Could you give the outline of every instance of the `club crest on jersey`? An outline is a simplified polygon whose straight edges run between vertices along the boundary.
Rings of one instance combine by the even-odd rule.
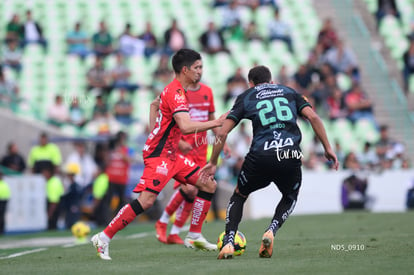
[[[158,186],[160,183],[161,182],[157,179],[154,179],[153,182],[153,186]]]
[[[281,133],[278,132],[273,130],[274,140],[270,141],[266,141],[264,145],[264,150],[276,149],[279,148],[289,146],[293,146],[294,144],[292,138],[289,137],[285,139],[281,138]]]
[[[165,177],[168,173],[167,163],[164,161],[162,161],[162,164],[158,166],[157,165],[156,172],[157,173],[163,175],[165,175]]]

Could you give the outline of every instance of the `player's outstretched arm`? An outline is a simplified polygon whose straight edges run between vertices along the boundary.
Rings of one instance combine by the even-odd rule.
[[[332,149],[327,136],[325,128],[319,116],[315,113],[311,107],[304,107],[301,112],[304,117],[311,123],[313,130],[318,138],[321,142],[324,148],[325,152],[325,157],[329,160],[333,162],[333,168],[337,170],[339,165],[336,155]]]
[[[225,144],[224,142],[223,152],[226,158],[230,158],[231,156],[231,149],[226,142]],[[210,113],[209,116],[209,120],[214,120],[216,119],[214,113]],[[215,136],[217,136],[218,132],[218,130],[221,128],[213,128],[212,130]]]
[[[221,128],[219,128],[216,134],[216,141],[214,144],[212,154],[209,162],[206,166],[201,169],[200,173],[201,179],[202,177],[202,182],[204,182],[209,178],[214,176],[216,170],[216,166],[218,161],[219,156],[225,145],[228,134],[234,127],[236,124],[233,120],[229,119],[226,119],[223,124]]]
[[[207,130],[222,126],[223,123],[227,115],[227,113],[220,116],[218,119],[210,121],[204,122],[192,121],[189,114],[186,112],[179,112],[174,114],[174,119],[176,122],[181,131],[183,135],[199,132],[208,131]]]

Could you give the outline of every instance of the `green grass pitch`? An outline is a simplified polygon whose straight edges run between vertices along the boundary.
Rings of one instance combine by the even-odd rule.
[[[400,213],[384,213],[378,214],[361,212],[339,214],[292,216],[279,231],[276,237],[273,257],[269,259],[258,258],[258,251],[261,237],[270,219],[242,221],[239,228],[247,237],[247,248],[244,254],[231,260],[216,260],[217,252],[196,251],[176,245],[163,245],[156,240],[153,223],[142,224],[134,223],[116,235],[110,246],[111,261],[103,261],[98,258],[94,249],[90,243],[71,247],[53,246],[38,252],[11,258],[6,258],[13,254],[42,247],[25,247],[0,250],[0,274],[209,274],[374,274],[411,274],[414,269],[413,253],[414,249],[414,212]],[[0,243],[29,238],[61,237],[70,235],[70,231],[59,231],[59,232],[0,237]],[[204,236],[211,241],[215,241],[224,228],[224,222],[211,222],[204,225],[203,232]],[[132,235],[140,237],[127,238]]]

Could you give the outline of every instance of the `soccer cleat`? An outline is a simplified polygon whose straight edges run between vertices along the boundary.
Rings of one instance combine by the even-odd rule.
[[[97,251],[97,254],[101,259],[106,260],[111,260],[111,258],[109,255],[109,243],[106,243],[100,239],[99,234],[100,233],[96,233],[91,239],[91,240]]]
[[[168,236],[167,241],[168,244],[184,244],[184,242],[178,234],[172,234]]]
[[[234,247],[231,243],[227,243],[220,251],[218,256],[217,259],[232,259],[234,254]]]
[[[159,241],[163,243],[167,243],[167,238],[166,234],[167,228],[167,224],[159,221],[157,221],[155,225],[156,233],[156,237]]]
[[[262,238],[262,241],[261,246],[259,250],[259,257],[266,258],[270,258],[272,255],[273,250],[273,246],[274,236],[272,231],[271,230],[267,230],[269,231],[265,232]]]
[[[202,250],[211,251],[217,250],[217,246],[218,245],[214,244],[209,243],[201,234],[196,238],[192,238],[188,236],[185,238],[184,243],[185,247],[190,248],[194,248]]]

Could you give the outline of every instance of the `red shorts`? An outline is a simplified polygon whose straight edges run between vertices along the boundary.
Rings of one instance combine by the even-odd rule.
[[[195,185],[198,178],[198,172],[200,168],[197,164],[182,155],[178,155],[175,161],[170,159],[161,157],[144,159],[144,163],[145,167],[140,181],[132,192],[138,193],[144,191],[148,191],[157,194],[159,194],[172,177],[173,178],[182,183]]]
[[[207,156],[205,155],[193,155],[189,154],[185,156],[188,159],[192,161],[201,168],[205,166],[207,163]],[[182,183],[186,183],[178,179],[177,178],[175,182],[174,183],[174,187],[172,188],[177,189],[180,185]]]

